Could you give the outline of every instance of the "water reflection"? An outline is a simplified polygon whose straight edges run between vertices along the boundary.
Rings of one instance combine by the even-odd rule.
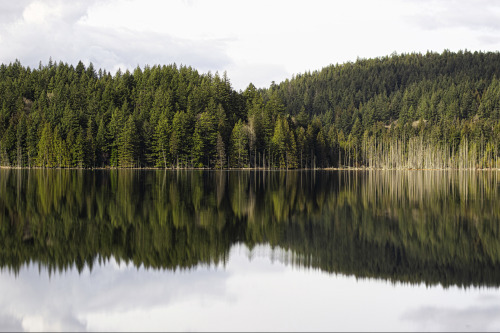
[[[475,288],[410,286],[399,283],[392,284],[384,280],[365,279],[361,280],[343,275],[332,276],[324,272],[298,269],[272,261],[272,254],[282,250],[273,250],[268,246],[259,245],[250,250],[245,245],[234,245],[225,266],[197,267],[187,271],[178,271],[137,268],[133,263],[119,264],[112,258],[104,265],[96,265],[92,270],[85,268],[79,272],[74,267],[61,274],[47,275],[47,268],[42,267],[40,272],[32,265],[22,265],[16,275],[2,272],[0,276],[0,330],[55,331],[283,331],[392,331],[449,330],[466,331],[499,330],[498,305],[500,301],[499,289],[493,288]]]
[[[499,174],[495,172],[392,171],[382,172],[259,172],[145,171],[122,170],[100,171],[53,170],[0,170],[0,241],[3,245],[0,251],[0,266],[17,273],[23,265],[33,262],[53,273],[66,271],[75,265],[80,272],[112,259],[139,267],[175,270],[226,264],[232,245],[242,243],[251,248],[262,243],[282,250],[275,253],[275,259],[285,264],[364,278],[380,278],[395,282],[469,286],[498,286],[500,282],[500,211],[497,207],[500,194]]]

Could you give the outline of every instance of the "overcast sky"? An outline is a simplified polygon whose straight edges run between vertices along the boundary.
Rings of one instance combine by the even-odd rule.
[[[226,71],[235,89],[245,89],[251,81],[258,87],[266,87],[273,81],[279,82],[295,74],[357,59],[389,55],[394,52],[401,53],[452,50],[495,51],[500,49],[500,0],[351,0],[333,1],[309,0],[305,1],[277,0],[80,0],[73,1],[53,0],[0,0],[0,62],[9,63],[18,58],[24,66],[37,67],[40,61],[45,65],[50,59],[76,64],[79,60],[114,73],[118,68],[132,69],[138,66],[173,63],[190,65],[202,72]]]

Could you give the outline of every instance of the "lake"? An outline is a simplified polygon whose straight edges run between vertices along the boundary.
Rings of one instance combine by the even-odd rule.
[[[18,170],[0,169],[0,330],[15,331],[93,331],[168,330],[181,331],[256,331],[305,331],[500,331],[500,171],[238,171],[88,170]]]

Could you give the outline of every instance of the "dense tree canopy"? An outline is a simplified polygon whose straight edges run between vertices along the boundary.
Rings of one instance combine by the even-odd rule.
[[[499,145],[500,129],[500,53],[456,52],[437,53],[393,55],[374,59],[359,59],[354,63],[328,66],[319,71],[305,73],[265,89],[256,89],[251,83],[245,91],[235,91],[225,73],[202,74],[190,67],[176,65],[145,67],[112,75],[106,71],[80,62],[75,66],[52,62],[34,69],[22,66],[18,61],[0,66],[0,165],[22,167],[84,167],[162,167],[242,168],[246,167],[287,168],[350,167],[403,168],[500,168]]]

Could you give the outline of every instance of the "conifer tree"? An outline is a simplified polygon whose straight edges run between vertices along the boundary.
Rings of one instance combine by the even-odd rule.
[[[53,146],[54,148],[53,139],[53,135],[51,127],[49,123],[45,123],[41,135],[40,140],[38,144],[37,163],[36,161],[37,166],[44,167],[54,167],[55,162],[54,157]]]
[[[155,129],[154,140],[154,144],[153,148],[155,153],[156,159],[156,166],[160,166],[165,168],[169,165],[170,161],[170,147],[171,127],[168,119],[166,115],[163,113],[159,120],[158,124]]]
[[[188,160],[189,154],[191,149],[189,141],[193,141],[188,139],[192,132],[189,131],[189,115],[185,112],[176,112],[173,118],[172,125],[172,132],[169,144],[170,144],[170,152],[174,161],[174,163],[178,168],[182,163],[185,167],[189,161]]]
[[[24,113],[22,113],[17,125],[16,132],[17,130],[16,137],[16,148],[17,152],[16,155],[17,159],[16,164],[18,167],[22,167],[26,166],[28,161],[27,142],[27,128],[26,117]]]
[[[79,168],[83,168],[85,165],[85,137],[83,133],[83,131],[79,131],[76,137],[74,145],[72,147],[72,165],[75,167]]]
[[[95,149],[96,153],[96,161],[97,165],[102,167],[109,162],[108,135],[105,124],[104,119],[101,119],[97,130],[96,139],[96,145]]]
[[[96,157],[96,132],[95,123],[92,116],[88,117],[87,127],[85,141],[85,165],[88,167],[95,167],[97,158]]]
[[[136,166],[135,158],[137,153],[137,129],[135,121],[133,115],[129,115],[124,127],[119,137],[118,144],[118,164],[120,167],[129,168]]]
[[[221,169],[223,169],[226,163],[226,147],[223,140],[221,135],[219,131],[217,134],[217,140],[216,147],[217,153],[216,168]]]
[[[231,139],[231,150],[230,167],[235,168],[240,168],[248,166],[248,137],[246,127],[244,123],[240,119],[235,125],[232,132]]]

